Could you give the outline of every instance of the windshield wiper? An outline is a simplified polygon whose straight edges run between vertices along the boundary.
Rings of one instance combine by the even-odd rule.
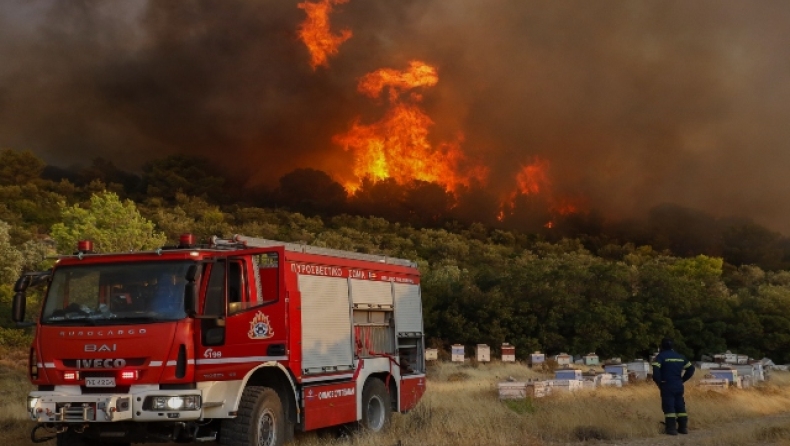
[[[150,323],[166,321],[169,319],[164,319],[160,317],[148,316],[137,316],[133,317],[119,317],[114,319],[114,322],[121,323]]]
[[[82,317],[78,318],[57,316],[58,317],[51,317],[42,321],[43,324],[71,325],[90,325],[94,326],[97,325],[96,320],[92,318],[86,317]]]

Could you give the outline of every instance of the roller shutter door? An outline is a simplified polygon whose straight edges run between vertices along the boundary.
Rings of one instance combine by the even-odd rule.
[[[351,321],[347,279],[300,275],[298,280],[302,303],[302,366],[304,373],[321,373],[326,367],[344,370],[353,368]]]
[[[388,282],[359,280],[351,279],[351,293],[353,303],[358,305],[363,308],[372,307],[374,308],[381,307],[391,308],[393,304],[392,285]]]
[[[394,284],[395,310],[396,331],[399,333],[410,332],[422,333],[423,328],[422,319],[421,299],[420,288],[418,285],[399,284]]]

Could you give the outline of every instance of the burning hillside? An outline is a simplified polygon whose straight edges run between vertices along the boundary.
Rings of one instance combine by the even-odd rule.
[[[779,230],[790,231],[790,210],[775,204],[790,198],[782,169],[790,158],[785,148],[790,66],[786,51],[790,3],[750,9],[732,0],[677,3],[673,7],[640,1],[617,4],[507,0],[497,2],[421,0],[299,0],[270,2],[132,1],[107,3],[6,0],[0,6],[0,54],[8,55],[0,66],[0,148],[29,149],[53,165],[68,167],[101,157],[137,174],[146,162],[169,155],[206,157],[240,186],[276,188],[281,177],[300,168],[323,171],[356,196],[363,186],[427,181],[453,196],[453,205],[500,216],[515,227],[530,214],[539,228],[566,212],[579,217],[594,211],[610,220],[642,216],[662,202],[702,210],[717,216],[745,215]]]
[[[339,179],[350,194],[354,194],[365,180],[374,183],[386,179],[392,179],[398,184],[405,185],[415,180],[439,184],[452,194],[461,186],[468,188],[473,183],[485,186],[490,169],[479,161],[472,161],[462,150],[463,132],[459,131],[457,141],[431,143],[430,130],[434,122],[419,105],[423,98],[423,90],[436,86],[440,80],[437,69],[425,62],[412,60],[404,70],[382,68],[361,76],[357,85],[358,92],[372,99],[379,100],[386,96],[387,107],[382,118],[369,124],[363,123],[363,118],[357,117],[347,132],[335,136],[333,140],[351,154],[353,161],[353,179]],[[300,37],[309,50],[313,68],[317,65],[327,65],[327,54],[337,54],[337,46],[353,34],[347,29],[339,36],[332,36],[330,29],[331,4],[346,1],[323,0],[317,3],[302,2],[298,5],[308,13],[300,28]],[[561,204],[550,193],[550,181],[548,177],[548,161],[539,159],[534,163],[523,167],[515,176],[516,189],[501,201],[500,222],[513,212],[516,196],[544,194],[552,205],[549,211],[565,215],[577,212],[577,208],[566,200]],[[551,228],[553,222],[549,221],[545,226]]]

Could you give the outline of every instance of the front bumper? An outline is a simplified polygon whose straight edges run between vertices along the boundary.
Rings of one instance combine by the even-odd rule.
[[[192,410],[164,410],[144,409],[145,398],[156,396],[179,397],[201,395],[201,391],[196,389],[184,390],[160,390],[157,385],[131,386],[129,393],[110,393],[82,394],[79,386],[56,386],[54,391],[32,391],[28,397],[28,409],[31,420],[43,423],[92,423],[130,421],[141,422],[172,421],[183,421],[198,420],[202,418],[202,409]]]

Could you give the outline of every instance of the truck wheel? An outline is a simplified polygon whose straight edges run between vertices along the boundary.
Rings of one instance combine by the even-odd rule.
[[[276,391],[268,387],[256,386],[249,386],[244,389],[239,406],[238,414],[236,418],[222,421],[220,433],[220,444],[238,446],[280,446],[284,444],[287,436],[285,431],[286,425],[282,403]]]
[[[362,394],[362,419],[360,423],[363,430],[375,432],[379,432],[385,428],[390,422],[392,410],[390,395],[383,382],[377,378],[371,378],[365,383]]]

